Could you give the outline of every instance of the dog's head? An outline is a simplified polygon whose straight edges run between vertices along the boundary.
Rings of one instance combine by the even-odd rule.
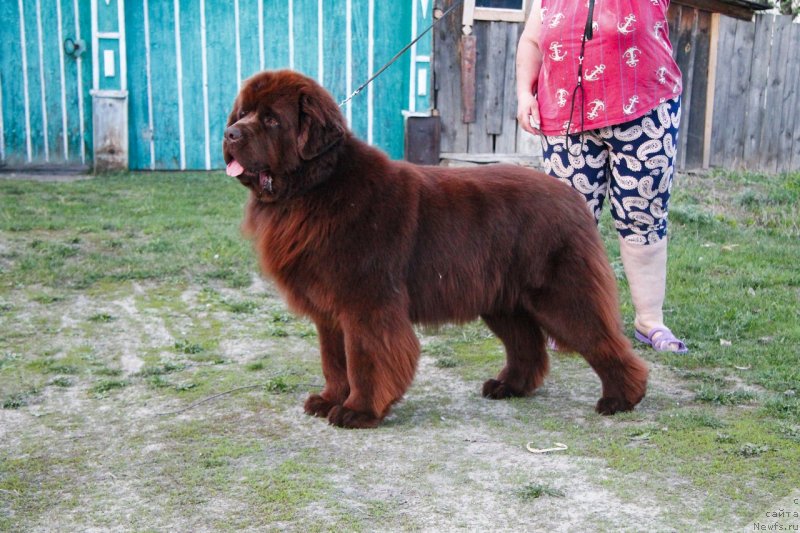
[[[285,70],[259,73],[246,81],[235,101],[224,132],[223,151],[228,174],[238,178],[242,184],[250,188],[260,201],[271,202],[297,194],[325,179],[323,168],[331,169],[331,162],[322,160],[331,158],[347,132],[343,116],[331,95],[313,80],[295,72]]]

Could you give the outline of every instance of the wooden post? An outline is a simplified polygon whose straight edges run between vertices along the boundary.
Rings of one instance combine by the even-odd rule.
[[[477,50],[476,39],[474,35],[462,35],[460,44],[461,66],[462,119],[462,123],[472,123],[476,121],[475,107],[476,87],[475,68],[477,57]]]
[[[703,148],[702,169],[708,169],[710,165],[713,124],[714,101],[715,95],[718,52],[720,13],[712,13],[711,18],[709,60],[707,85],[706,102],[705,124],[703,140]]]

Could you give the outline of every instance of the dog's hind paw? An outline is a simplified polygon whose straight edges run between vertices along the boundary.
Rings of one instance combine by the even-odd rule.
[[[340,405],[336,405],[330,411],[327,418],[330,424],[343,428],[354,429],[359,429],[374,428],[378,426],[382,419],[373,415],[372,413],[356,411]]]
[[[612,415],[618,412],[623,412],[632,411],[635,406],[623,398],[609,397],[602,397],[597,403],[595,410],[598,413],[602,415]]]
[[[489,379],[483,384],[482,395],[487,398],[494,399],[504,399],[514,397],[522,397],[527,395],[523,392],[513,388],[506,382],[493,379]]]
[[[310,415],[323,418],[327,417],[332,408],[337,405],[336,403],[325,399],[325,398],[318,394],[312,394],[307,399],[304,405],[304,412]]]

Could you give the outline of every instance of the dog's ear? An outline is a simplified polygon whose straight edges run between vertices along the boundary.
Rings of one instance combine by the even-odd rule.
[[[313,94],[301,93],[300,100],[298,146],[298,153],[303,160],[311,160],[321,155],[336,144],[344,135],[346,130],[341,113],[331,98],[321,98]]]

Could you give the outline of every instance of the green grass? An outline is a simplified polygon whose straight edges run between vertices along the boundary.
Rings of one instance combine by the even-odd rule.
[[[249,273],[254,269],[255,262],[248,243],[240,237],[238,221],[246,195],[244,189],[219,174],[187,175],[164,173],[136,173],[100,177],[75,183],[41,185],[37,183],[4,180],[0,188],[4,198],[14,198],[14,202],[5,202],[0,215],[0,230],[10,246],[2,251],[3,259],[10,260],[11,267],[0,272],[0,284],[33,284],[48,289],[86,289],[99,283],[129,280],[219,280],[232,288],[250,285]]]
[[[418,331],[438,373],[466,383],[473,394],[464,400],[442,389],[413,389],[384,426],[370,433],[341,432],[302,416],[302,400],[322,385],[314,325],[289,313],[270,286],[264,293],[251,288],[258,262],[238,230],[246,191],[221,174],[130,173],[71,183],[38,183],[0,180],[0,198],[13,198],[0,209],[0,405],[15,429],[0,450],[0,529],[40,529],[57,516],[87,517],[72,529],[258,529],[268,516],[273,526],[313,531],[419,527],[411,507],[426,497],[427,478],[453,479],[449,490],[491,491],[511,506],[567,505],[575,491],[570,480],[522,468],[500,482],[481,460],[502,455],[505,469],[525,441],[569,443],[559,458],[584,465],[589,480],[629,502],[642,492],[667,509],[666,521],[685,531],[719,524],[720,515],[746,517],[800,486],[800,367],[800,174],[769,176],[721,173],[677,178],[671,208],[667,324],[690,345],[689,355],[659,354],[637,346],[646,359],[659,366],[644,404],[633,413],[606,418],[591,413],[597,381],[581,357],[554,356],[552,376],[534,397],[498,403],[486,402],[472,412],[482,382],[503,366],[503,346],[481,322]],[[619,275],[620,304],[629,334],[634,317],[608,212],[600,225],[611,261]],[[225,391],[251,386],[178,415],[159,416]],[[450,501],[433,502],[448,516],[459,514]],[[473,433],[448,433],[471,424],[479,429],[473,442]],[[443,458],[427,452],[446,438]],[[414,479],[411,495],[393,486]],[[687,519],[685,495],[698,499]],[[384,449],[396,442],[397,465]],[[117,500],[134,502],[124,509],[110,508]],[[202,514],[222,501],[219,514]],[[525,456],[533,466],[549,459]],[[468,455],[472,446],[484,446],[481,453]],[[403,471],[405,460],[421,462]]]

